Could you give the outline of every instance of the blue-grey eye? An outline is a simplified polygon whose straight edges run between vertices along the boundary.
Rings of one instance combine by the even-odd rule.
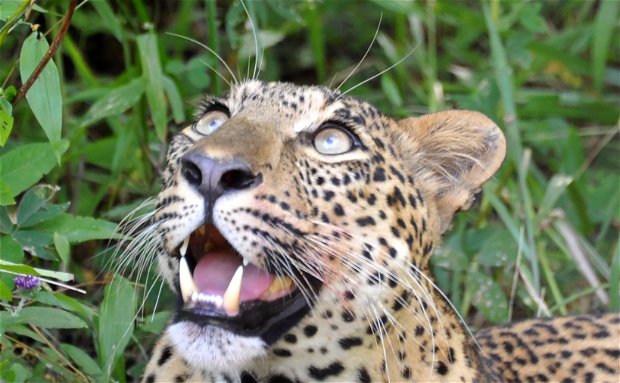
[[[195,130],[199,133],[205,135],[211,134],[226,122],[229,118],[227,114],[221,111],[217,110],[212,111],[208,112],[195,124]]]
[[[326,155],[336,155],[345,153],[349,151],[353,148],[353,142],[351,136],[341,128],[334,125],[335,126],[329,126],[320,130],[314,137],[313,142],[315,149],[320,153]]]

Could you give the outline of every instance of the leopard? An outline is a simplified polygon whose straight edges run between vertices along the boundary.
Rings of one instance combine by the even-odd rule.
[[[206,96],[199,107],[194,121],[172,138],[153,217],[159,270],[176,297],[177,310],[152,351],[142,382],[299,382],[322,381],[355,382],[618,382],[620,378],[620,315],[616,313],[528,320],[484,329],[473,335],[433,278],[430,259],[456,212],[469,209],[506,157],[506,139],[498,125],[478,111],[452,110],[398,119],[391,118],[367,102],[330,87],[250,80],[233,83],[225,96]]]

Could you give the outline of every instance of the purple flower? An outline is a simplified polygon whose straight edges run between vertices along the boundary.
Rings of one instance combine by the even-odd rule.
[[[38,277],[30,275],[23,275],[23,274],[14,277],[14,281],[17,286],[26,289],[31,289],[39,285],[40,284],[40,280]]]

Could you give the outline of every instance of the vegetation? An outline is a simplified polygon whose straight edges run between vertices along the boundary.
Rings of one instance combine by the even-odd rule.
[[[116,223],[158,190],[167,141],[190,117],[201,95],[225,93],[230,73],[204,45],[219,53],[237,76],[248,77],[256,60],[252,26],[256,27],[262,79],[338,85],[348,78],[341,88],[373,103],[388,114],[403,117],[452,108],[478,109],[498,122],[508,137],[509,155],[499,174],[490,182],[474,211],[459,215],[433,261],[439,284],[473,328],[536,315],[555,315],[620,309],[619,186],[620,43],[618,2],[573,0],[502,2],[497,0],[465,1],[244,1],[213,1],[80,1],[69,22],[69,8],[78,1],[2,0],[0,10],[0,380],[10,382],[35,381],[131,381],[143,371],[149,349],[169,317],[174,300],[155,278],[156,269],[141,271],[113,256],[108,240],[121,237],[115,233]],[[25,96],[22,87],[56,39],[60,44]],[[370,45],[370,51],[352,76],[348,77]],[[128,269],[127,279],[113,273],[115,269]],[[370,81],[364,82],[397,62],[393,68]]]

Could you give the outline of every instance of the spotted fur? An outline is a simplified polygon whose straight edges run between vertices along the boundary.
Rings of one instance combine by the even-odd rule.
[[[258,337],[245,337],[214,326],[202,326],[188,321],[173,321],[155,347],[144,376],[144,382],[216,381],[220,382],[397,381],[589,381],[618,381],[620,324],[618,314],[529,321],[479,332],[477,348],[453,309],[430,278],[429,257],[455,212],[469,208],[482,183],[491,177],[504,159],[505,137],[493,122],[476,112],[451,111],[397,121],[379,112],[374,106],[323,87],[306,87],[287,84],[250,81],[235,85],[224,98],[207,98],[198,114],[198,120],[215,106],[227,108],[231,118],[211,135],[201,135],[192,124],[172,140],[154,219],[161,272],[173,290],[178,291],[179,243],[201,225],[209,208],[217,228],[242,256],[258,266],[286,271],[299,270],[320,279],[323,288],[315,294],[303,280],[296,281],[313,308],[281,337],[268,342]],[[262,179],[259,186],[221,196],[210,204],[180,171],[182,157],[191,150],[222,161],[239,157]],[[320,155],[312,144],[313,134],[328,121],[343,125],[358,139],[355,149],[337,156]]]

